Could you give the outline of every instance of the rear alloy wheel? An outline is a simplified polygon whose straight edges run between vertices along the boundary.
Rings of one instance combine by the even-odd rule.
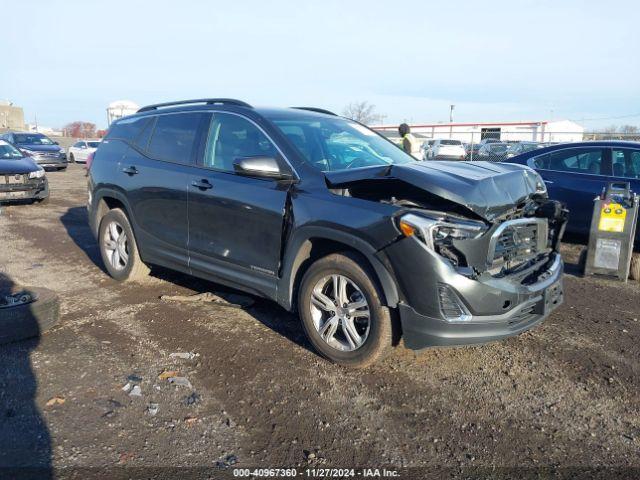
[[[332,254],[318,260],[309,267],[302,280],[298,293],[298,310],[306,335],[317,351],[330,360],[341,365],[358,368],[365,367],[377,361],[391,350],[393,335],[393,325],[389,309],[383,305],[380,292],[375,275],[367,265],[365,259],[356,254],[347,252],[340,254]]]
[[[149,272],[148,268],[142,261],[139,256],[137,247],[131,226],[124,212],[120,209],[112,209],[101,219],[99,230],[99,245],[104,264],[109,274],[115,279],[120,281],[129,280],[138,280],[147,276]]]

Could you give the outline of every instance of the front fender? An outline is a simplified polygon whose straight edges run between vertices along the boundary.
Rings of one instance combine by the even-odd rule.
[[[375,250],[370,244],[354,235],[340,230],[318,226],[308,226],[297,229],[289,240],[287,244],[282,263],[282,274],[278,282],[277,295],[278,303],[288,310],[292,310],[295,303],[294,296],[297,285],[295,284],[300,266],[309,258],[313,243],[324,239],[344,244],[345,246],[362,254],[373,267],[382,290],[384,304],[390,307],[396,307],[399,301],[399,295],[395,280],[390,268],[384,265],[386,258],[382,253]]]

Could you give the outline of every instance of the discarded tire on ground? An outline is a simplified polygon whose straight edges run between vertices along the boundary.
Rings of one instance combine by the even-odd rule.
[[[0,291],[0,344],[8,343],[38,336],[58,322],[59,318],[59,300],[57,295],[49,289],[32,287],[14,287],[13,289]]]

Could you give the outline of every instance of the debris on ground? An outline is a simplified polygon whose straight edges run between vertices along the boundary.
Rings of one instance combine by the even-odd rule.
[[[129,382],[123,386],[122,389],[125,393],[129,393],[129,392],[133,386],[134,385],[130,382]]]
[[[132,374],[127,377],[127,379],[128,381],[136,383],[142,382],[142,377],[139,376],[134,374]]]
[[[194,392],[187,396],[184,401],[185,405],[190,406],[191,406],[197,403],[201,400],[201,396],[195,392]]]
[[[223,297],[211,292],[205,292],[200,294],[188,295],[164,295],[160,296],[160,299],[165,301],[186,302],[198,302],[213,303],[220,306],[235,308],[246,308],[250,307],[254,304],[254,300],[251,297],[239,294],[229,293],[225,293]]]
[[[197,417],[193,416],[188,416],[184,418],[184,422],[189,426],[192,426],[198,419]]]
[[[177,377],[172,377],[168,378],[169,383],[173,384],[177,386],[182,386],[186,387],[190,389],[192,388],[192,386],[189,380],[185,377],[179,377],[175,376]]]
[[[136,385],[132,387],[129,393],[129,396],[133,396],[140,397],[142,396],[142,392],[140,386],[138,385]]]
[[[199,356],[199,354],[198,353],[190,352],[174,352],[176,353],[172,353],[168,356],[171,358],[178,358],[187,360],[191,360]]]
[[[220,460],[216,461],[216,467],[220,469],[226,469],[235,464],[239,462],[236,455],[229,455],[224,458],[224,460]]]
[[[57,405],[61,405],[65,403],[65,398],[60,396],[54,396],[46,402],[46,406],[50,407],[51,406]]]
[[[158,413],[159,409],[159,404],[155,403],[150,403],[147,408],[147,412],[150,416],[154,416]]]
[[[169,370],[165,370],[157,376],[161,380],[166,380],[170,378],[175,377],[179,375],[178,371]]]

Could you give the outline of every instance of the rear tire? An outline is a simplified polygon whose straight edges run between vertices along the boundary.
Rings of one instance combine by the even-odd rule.
[[[112,278],[119,281],[136,281],[145,279],[150,274],[150,269],[142,262],[131,226],[127,217],[123,210],[117,208],[109,211],[103,216],[100,222],[98,241],[103,262],[107,271]]]
[[[364,368],[380,360],[391,351],[394,337],[394,325],[389,308],[383,305],[382,296],[375,274],[362,256],[349,252],[325,256],[311,265],[304,275],[298,291],[298,311],[305,332],[310,342],[321,355],[333,362],[350,368]],[[344,295],[332,295],[332,290],[336,277],[338,284],[345,282]],[[368,312],[367,328],[364,327],[364,312]],[[361,304],[358,311],[349,307]],[[338,297],[337,305],[330,303]],[[326,326],[333,322],[336,326]],[[319,303],[318,298],[324,299]],[[323,284],[327,285],[323,291]],[[344,298],[349,298],[343,303]]]
[[[69,159],[70,163],[76,163],[75,160],[74,155],[72,154],[70,154]]]

